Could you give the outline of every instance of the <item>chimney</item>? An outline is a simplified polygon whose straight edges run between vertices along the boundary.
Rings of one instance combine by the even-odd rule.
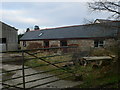
[[[34,28],[34,30],[40,30],[39,26],[35,25]]]

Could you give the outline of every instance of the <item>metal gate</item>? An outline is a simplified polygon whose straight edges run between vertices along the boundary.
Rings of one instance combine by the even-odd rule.
[[[57,47],[47,48],[43,48],[28,50],[12,51],[10,52],[15,52],[20,53],[22,57],[20,58],[22,58],[21,62],[22,62],[21,68],[17,69],[10,70],[6,71],[2,71],[1,75],[7,74],[11,72],[21,71],[22,75],[20,76],[9,78],[2,80],[1,83],[3,85],[3,89],[10,88],[25,89],[23,90],[27,89],[31,89],[35,88],[48,84],[59,81],[59,80],[63,80],[67,78],[73,77],[74,73],[69,69],[67,68],[69,67],[65,67],[65,64],[68,62],[72,62],[72,60],[56,61],[52,62],[54,61],[50,60],[51,57],[61,56],[66,55],[70,52],[73,52],[78,48],[73,46],[70,47],[67,46],[63,47]],[[56,78],[56,79],[44,82],[37,85],[27,87],[25,86],[29,83],[32,83],[37,81],[49,78],[51,78],[52,77],[59,77],[61,78]],[[44,69],[47,65],[48,69],[48,70],[44,70],[42,71],[29,74],[25,74],[27,69],[34,68],[43,68],[44,66]],[[51,75],[40,78],[29,80],[27,80],[27,76],[28,77],[32,76],[37,75],[45,73],[43,74],[48,73],[52,73]],[[25,63],[26,61],[30,61],[31,60],[35,60],[33,61],[38,60],[44,63],[41,64],[38,64],[34,66],[26,66]],[[12,80],[15,80],[18,79],[22,80],[22,82],[12,85],[5,82]],[[39,53],[40,54],[44,52],[54,52],[54,54],[46,56],[39,57]],[[67,53],[66,52],[64,54],[64,49],[67,49]],[[52,72],[56,72],[56,71],[58,72],[53,74]],[[57,53],[60,51],[61,51],[61,53]],[[62,72],[58,73],[60,69],[60,71]],[[53,67],[51,68],[49,69],[49,67]],[[29,59],[28,57],[29,55]],[[48,57],[49,59],[47,59]],[[61,76],[62,75],[64,76]]]

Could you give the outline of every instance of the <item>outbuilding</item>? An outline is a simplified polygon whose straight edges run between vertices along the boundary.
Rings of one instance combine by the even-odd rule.
[[[80,46],[78,47],[82,49],[80,50],[89,50],[91,48],[101,48],[109,46],[113,46],[111,45],[115,42],[116,36],[117,38],[119,31],[120,33],[120,21],[113,21],[109,22],[97,23],[82,25],[78,25],[63,27],[54,28],[39,30],[35,30],[27,32],[26,32],[20,40],[21,40],[20,44],[22,49],[26,49],[39,48],[53,47],[68,46]]]
[[[0,28],[1,26],[0,31],[0,52],[13,51],[18,50],[18,34],[17,33],[18,29],[15,28],[0,21]]]

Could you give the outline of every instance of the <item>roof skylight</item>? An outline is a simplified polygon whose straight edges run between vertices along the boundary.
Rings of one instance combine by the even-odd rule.
[[[43,33],[41,33],[38,35],[39,37],[43,35]]]

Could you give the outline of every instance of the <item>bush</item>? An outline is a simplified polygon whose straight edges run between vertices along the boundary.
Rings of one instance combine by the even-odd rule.
[[[103,48],[99,48],[92,50],[90,54],[92,56],[108,56],[112,54],[112,52]]]

